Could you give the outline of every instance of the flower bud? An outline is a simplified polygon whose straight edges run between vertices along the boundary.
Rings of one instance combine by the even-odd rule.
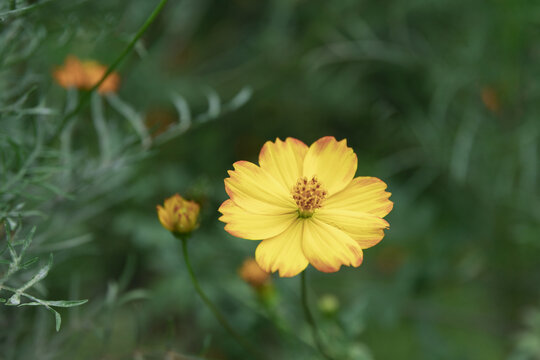
[[[318,302],[318,307],[321,312],[325,315],[329,317],[333,317],[338,311],[340,306],[338,298],[334,295],[330,294],[326,294],[321,297],[320,298]]]
[[[270,279],[270,274],[261,269],[257,263],[254,258],[249,258],[244,261],[242,265],[238,271],[240,277],[247,283],[256,289],[259,289],[268,283]]]
[[[195,202],[183,199],[179,194],[175,194],[175,195],[166,199],[163,207],[159,205],[157,207],[158,216],[161,223],[166,229],[177,235],[181,235],[188,234],[198,227],[198,218],[200,210],[200,206]]]
[[[107,70],[107,66],[103,65],[96,61],[90,60],[83,61],[72,55],[71,55],[66,58],[63,66],[57,67],[53,73],[53,77],[59,85],[65,88],[73,88],[86,90],[90,90],[95,84],[99,82]],[[111,72],[99,87],[97,92],[101,94],[117,92],[120,82],[120,76],[115,72]]]
[[[53,73],[53,77],[59,85],[65,88],[73,88],[80,89],[86,87],[86,77],[84,68],[81,62],[77,57],[71,55],[66,58],[63,66],[57,67]]]
[[[94,85],[98,83],[106,72],[107,71],[107,67],[95,61],[87,60],[82,63],[83,65],[86,76],[86,88],[91,89]],[[102,94],[114,92],[117,92],[120,84],[120,78],[117,72],[111,72],[99,87],[98,89],[98,93]]]

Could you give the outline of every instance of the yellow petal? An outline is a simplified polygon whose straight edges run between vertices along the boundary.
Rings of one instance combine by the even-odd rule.
[[[305,269],[308,265],[308,261],[303,253],[301,243],[302,243],[303,225],[305,221],[299,220],[294,222],[289,228],[277,236],[262,241],[258,246],[255,254],[256,260],[260,267],[267,272],[272,272],[279,271],[280,277],[291,277],[296,275]]]
[[[176,212],[175,209],[179,204],[179,200],[178,199],[179,195],[177,194],[176,194],[164,200],[164,209],[168,212],[172,213]]]
[[[339,270],[341,265],[345,265],[357,267],[361,265],[363,257],[362,249],[357,242],[352,239],[349,235],[337,228],[312,217],[304,221],[304,234],[302,244],[303,251],[310,264],[319,270],[325,272],[335,272]]]
[[[319,220],[335,227],[345,232],[360,245],[362,249],[368,248],[375,245],[383,239],[384,235],[383,229],[389,228],[388,222],[377,216],[366,213],[346,210],[334,209],[328,209],[326,206],[317,210],[314,216]]]
[[[325,200],[324,205],[325,209],[340,209],[367,213],[382,217],[386,216],[393,209],[393,202],[388,199],[391,193],[385,191],[387,185],[380,179],[373,177],[357,177],[344,189],[338,193],[332,195]]]
[[[170,231],[174,231],[174,223],[172,222],[168,211],[161,206],[159,205],[157,206],[158,216],[159,220],[163,227]]]
[[[219,220],[226,223],[225,230],[234,236],[251,240],[256,240],[267,239],[281,233],[287,229],[298,217],[297,213],[293,211],[287,214],[267,215],[269,214],[257,214],[251,213],[239,207],[231,200],[226,200],[218,210],[224,215],[219,218]]]
[[[233,164],[235,170],[228,172],[230,177],[225,179],[225,188],[227,193],[235,204],[247,211],[258,214],[286,214],[297,208],[291,194],[278,182],[264,170],[252,163],[245,161],[239,161]]]
[[[266,142],[260,152],[259,157],[259,161],[260,167],[269,173],[287,189],[290,190],[302,175],[304,158],[309,147],[301,141],[293,138],[287,138],[284,142],[278,138],[275,143],[270,141]]]
[[[327,191],[329,195],[339,192],[349,184],[355,175],[357,167],[357,159],[356,155],[351,148],[347,147],[346,140],[339,141],[338,143],[334,137],[327,136],[320,139],[311,145],[304,160],[303,175],[309,179],[315,175]]]

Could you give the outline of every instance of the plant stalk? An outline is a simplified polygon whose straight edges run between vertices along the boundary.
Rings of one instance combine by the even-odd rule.
[[[322,341],[319,331],[313,316],[309,308],[307,296],[306,277],[304,270],[301,274],[301,300],[302,306],[306,320],[310,326],[313,338],[316,346],[318,350],[325,359],[330,360],[335,360],[327,352],[324,347]]]
[[[196,278],[190,263],[187,245],[188,237],[179,237],[182,242],[182,247],[185,264],[194,287],[196,291],[205,304],[210,310],[218,321],[233,338],[256,358],[265,359],[245,338],[235,331],[226,319],[204,292],[200,286]]]

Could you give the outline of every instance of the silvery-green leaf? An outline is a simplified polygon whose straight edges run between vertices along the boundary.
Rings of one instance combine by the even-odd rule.
[[[82,300],[68,300],[50,301],[46,301],[46,302],[49,306],[58,307],[73,307],[82,305],[88,302],[88,299],[84,299]]]

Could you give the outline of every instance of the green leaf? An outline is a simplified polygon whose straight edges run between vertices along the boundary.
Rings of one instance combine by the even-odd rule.
[[[121,291],[125,290],[128,286],[130,281],[131,281],[136,269],[136,259],[134,255],[133,254],[129,254],[125,263],[124,268],[120,276],[118,283],[118,287],[120,291]]]
[[[24,269],[26,269],[39,260],[38,256],[33,258],[27,261],[22,264],[21,263],[21,268]]]
[[[92,240],[92,236],[89,234],[85,234],[80,236],[73,238],[61,241],[59,241],[45,245],[35,247],[39,251],[45,251],[50,252],[64,250],[79,246],[88,242]]]
[[[50,301],[46,301],[46,303],[50,306],[67,308],[69,307],[73,307],[82,305],[88,302],[88,299],[85,299],[81,300],[68,300]]]
[[[88,299],[85,299],[81,300],[67,300],[51,301],[43,300],[23,303],[18,306],[42,306],[61,307],[65,308],[79,306],[84,304],[88,302]]]
[[[8,244],[11,242],[11,234],[12,230],[10,222],[7,220],[5,220],[4,223],[4,230]]]
[[[17,293],[19,294],[23,292],[46,277],[53,264],[53,256],[51,252],[49,259],[49,262],[36,273],[32,279],[31,279],[21,287],[17,289]]]
[[[21,305],[20,304],[20,293],[16,292],[18,293],[14,293],[7,301],[6,305],[13,306]]]
[[[9,248],[10,255],[12,259],[12,263],[13,262],[17,264],[18,262],[18,258],[17,253],[16,253],[14,248],[10,242],[7,243],[8,250]]]
[[[118,305],[120,306],[132,301],[140,300],[144,300],[150,298],[150,294],[148,291],[141,289],[136,289],[127,293],[120,297],[118,301]]]
[[[52,252],[49,257],[49,260],[47,264],[42,268],[39,271],[27,284],[32,285],[40,281],[46,277],[52,266],[53,262],[53,257]]]
[[[216,91],[210,88],[207,92],[206,97],[207,95],[208,105],[207,117],[205,120],[218,118],[217,117],[220,115],[221,111],[221,100],[219,96],[216,92]]]
[[[54,312],[55,318],[55,323],[56,331],[58,332],[60,330],[61,324],[61,317],[59,313],[53,309],[51,308],[49,308],[50,310]]]
[[[0,256],[4,254],[4,252],[9,248],[7,246],[3,248],[0,252]]]
[[[23,243],[23,246],[20,255],[21,258],[31,243],[34,235],[36,231],[36,226],[34,226],[30,231],[26,237]]]
[[[191,117],[191,113],[189,105],[185,98],[178,94],[174,93],[171,96],[172,102],[179,114],[180,124],[179,126],[185,130],[190,125],[192,120]]]
[[[50,191],[56,195],[64,198],[72,200],[74,199],[73,195],[72,195],[68,193],[56,186],[49,183],[44,182],[36,184]]]
[[[17,305],[18,307],[29,306],[46,306],[46,302],[42,300],[38,301],[40,302],[34,301],[35,302],[30,302],[22,303]]]
[[[35,300],[34,302],[30,302],[21,304],[18,306],[44,306],[45,308],[53,313],[55,317],[55,326],[57,333],[60,329],[61,325],[61,317],[59,313],[47,304],[47,302],[30,296],[31,298]],[[27,296],[29,295],[24,295]]]
[[[252,96],[253,90],[249,87],[245,87],[240,90],[232,100],[226,105],[228,111],[229,110],[235,110],[239,108],[248,102]]]

